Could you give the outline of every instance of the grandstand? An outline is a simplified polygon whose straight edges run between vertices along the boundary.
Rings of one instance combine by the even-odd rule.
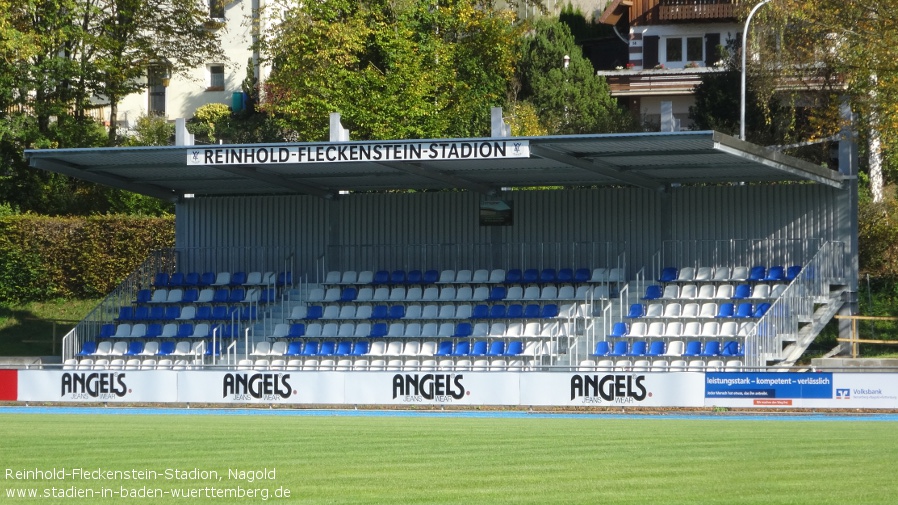
[[[243,146],[77,149],[27,152],[32,166],[176,201],[176,248],[156,252],[63,340],[64,369],[155,370],[427,371],[450,370],[522,372],[551,370],[653,372],[789,369],[834,314],[851,308],[857,290],[854,178],[771,152],[715,132],[428,141],[356,142]],[[393,159],[376,160],[349,154],[328,158],[326,153],[371,153],[391,149]],[[445,146],[480,150],[482,156],[452,157]],[[433,145],[444,145],[441,157],[425,159]],[[501,155],[513,142],[523,155]],[[497,219],[491,211],[497,204],[506,211]],[[568,189],[519,190],[550,186]]]

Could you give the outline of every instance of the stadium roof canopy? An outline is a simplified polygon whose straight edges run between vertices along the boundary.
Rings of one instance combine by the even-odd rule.
[[[504,188],[544,186],[619,186],[661,189],[674,184],[778,182],[812,182],[842,188],[843,177],[839,172],[772,151],[717,132],[693,132],[573,135],[568,136],[301,143],[29,150],[25,152],[32,167],[172,201],[187,195],[202,196],[303,194],[329,198],[342,191],[425,190],[460,189],[492,194]]]

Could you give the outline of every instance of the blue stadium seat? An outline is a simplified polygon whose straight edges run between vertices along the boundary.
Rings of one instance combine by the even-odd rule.
[[[90,356],[96,353],[97,349],[97,343],[94,341],[85,341],[82,345],[81,350],[75,356]]]
[[[558,271],[555,282],[560,283],[570,283],[574,281],[574,273],[573,269],[569,268],[563,268]]]
[[[539,270],[532,268],[523,271],[522,275],[521,282],[525,284],[530,284],[537,283],[539,279]]]
[[[285,272],[280,272],[277,277],[276,284],[277,287],[291,286],[293,285],[292,272],[289,271]]]
[[[147,319],[148,320],[160,321],[165,319],[165,309],[170,307],[159,305],[153,305],[150,309]]]
[[[378,338],[385,337],[388,333],[388,324],[384,322],[374,323],[371,327],[371,331],[368,337],[374,338]]]
[[[644,300],[655,300],[660,299],[663,295],[663,288],[659,285],[650,285],[646,287],[645,295],[641,298]]]
[[[503,319],[506,317],[507,309],[505,305],[498,304],[500,305],[493,305],[489,310],[489,318],[494,319]]]
[[[724,303],[720,304],[716,318],[727,318],[734,317],[735,313],[735,303]]]
[[[172,341],[163,341],[160,345],[157,355],[164,356],[171,355],[175,350],[176,344]]]
[[[400,319],[405,317],[405,306],[400,304],[396,304],[398,305],[393,305],[389,307],[389,311],[386,319]]]
[[[587,268],[578,268],[574,273],[573,278],[573,282],[578,284],[583,283],[589,282],[591,278],[591,270]]]
[[[264,304],[268,304],[277,301],[276,288],[265,288],[261,290],[259,303]]]
[[[748,284],[738,284],[734,290],[733,299],[740,300],[749,298],[751,294],[751,286]]]
[[[542,284],[553,283],[557,282],[557,274],[555,268],[545,268],[540,272],[538,282]]]
[[[607,356],[611,350],[607,341],[600,341],[596,343],[594,353],[590,356],[596,357]]]
[[[762,265],[755,265],[750,270],[749,275],[747,280],[751,282],[755,282],[764,280],[766,273],[766,268]]]
[[[144,343],[139,340],[134,340],[129,343],[128,348],[124,355],[129,356],[134,356],[138,355],[143,351],[144,347]]]
[[[228,303],[229,297],[229,290],[226,288],[219,288],[214,291],[212,303],[222,304],[224,303]]]
[[[322,318],[323,314],[323,306],[319,305],[313,305],[307,307],[306,314],[304,319],[309,320],[317,320]]]
[[[443,341],[440,342],[437,350],[434,354],[434,356],[450,356],[453,351],[453,341]]]
[[[490,345],[488,350],[485,356],[503,356],[505,352],[505,342],[501,340],[494,340]]]
[[[168,286],[169,276],[166,272],[159,272],[155,274],[152,284],[153,288],[164,288]]]
[[[621,340],[616,342],[612,351],[607,356],[613,356],[617,357],[626,356],[629,350],[629,346],[628,342],[624,340]]]
[[[102,324],[98,337],[101,339],[111,338],[115,335],[116,331],[116,325],[113,323]]]
[[[646,355],[647,351],[647,342],[643,341],[635,341],[629,351],[627,356],[642,356]]]
[[[544,318],[553,318],[559,316],[559,309],[558,304],[550,303],[545,305],[541,308],[539,317]]]
[[[369,347],[368,345],[368,341],[364,340],[359,340],[354,344],[350,353],[351,356],[361,356],[365,355],[368,351]]]
[[[180,323],[178,326],[178,330],[175,338],[188,338],[192,336],[194,332],[194,325],[191,323]]]
[[[405,284],[412,284],[417,285],[423,283],[423,274],[421,270],[415,269],[416,270],[411,270],[406,274],[405,279]]]
[[[231,311],[228,306],[224,305],[217,305],[212,307],[211,320],[218,321],[226,321],[230,320],[232,315]]]
[[[456,325],[455,330],[452,336],[456,338],[465,338],[470,337],[473,333],[473,328],[470,322],[461,322]]]
[[[523,305],[519,304],[513,304],[508,306],[506,313],[506,317],[510,319],[519,319],[524,317],[524,309]]]
[[[185,284],[185,274],[182,272],[174,272],[169,278],[167,286],[170,288],[182,288]]]
[[[433,284],[437,282],[439,278],[439,271],[434,269],[426,270],[423,275],[422,284]]]
[[[306,329],[305,324],[301,323],[291,323],[286,338],[291,339],[297,339],[301,338],[305,336]]]
[[[119,310],[119,315],[115,319],[115,321],[120,322],[128,321],[133,320],[133,306],[121,306]]]
[[[317,354],[319,356],[329,356],[334,355],[336,346],[335,342],[331,340],[328,340],[321,343],[320,347]]]
[[[666,348],[665,343],[659,340],[657,341],[653,341],[650,345],[648,351],[645,355],[653,357],[658,356],[663,356],[665,352]]]
[[[208,357],[209,356],[221,356],[221,348],[222,346],[221,341],[216,341],[214,344],[210,342],[206,343],[204,355]]]
[[[198,300],[199,292],[197,288],[188,288],[184,290],[180,303],[185,304],[190,304],[194,303]]]
[[[228,296],[227,303],[231,304],[242,303],[246,296],[246,290],[241,287],[235,287],[230,290]]]
[[[781,265],[776,265],[769,268],[766,275],[763,280],[773,282],[782,281],[786,279],[785,267]]]
[[[150,315],[150,306],[137,306],[133,312],[132,319],[136,321],[145,321],[149,319]]]
[[[747,318],[752,317],[753,311],[753,305],[749,302],[743,302],[738,305],[735,313],[733,317],[740,318]]]
[[[665,283],[672,282],[676,280],[678,275],[678,268],[674,267],[664,267],[658,279],[658,282]]]
[[[197,272],[188,272],[185,276],[183,285],[186,287],[198,287],[200,284],[200,274]]]
[[[751,317],[756,318],[760,318],[764,316],[772,305],[769,303],[765,302],[757,305]]]
[[[464,340],[456,343],[453,350],[449,356],[465,356],[469,355],[470,351],[470,341]]]
[[[489,301],[500,301],[505,299],[507,295],[507,288],[504,286],[493,286],[490,290],[488,298]]]
[[[369,319],[376,320],[387,319],[389,314],[389,309],[387,305],[375,305],[372,309],[371,315]]]
[[[629,325],[624,322],[617,322],[613,325],[611,333],[607,336],[614,338],[618,338],[626,336],[629,332]]]
[[[255,305],[248,305],[243,307],[240,311],[239,315],[239,319],[243,321],[247,321],[251,322],[259,319],[258,314],[258,307]]]
[[[212,320],[212,307],[207,305],[202,305],[197,308],[193,319],[200,321]]]
[[[639,303],[635,303],[630,306],[629,311],[627,315],[628,318],[637,318],[645,316],[645,306]]]
[[[522,273],[520,269],[509,269],[506,273],[505,284],[520,284],[522,281]]]
[[[740,349],[739,341],[732,340],[726,342],[723,346],[720,352],[720,356],[730,357],[734,357],[743,355]]]
[[[334,352],[334,356],[347,356],[351,355],[352,349],[352,343],[347,340],[341,340],[337,345],[336,349]]]
[[[697,357],[701,355],[702,349],[702,345],[701,341],[696,340],[692,340],[686,343],[686,348],[682,356],[687,357]]]
[[[519,340],[514,340],[509,342],[508,346],[505,351],[504,356],[517,356],[523,353],[523,342]]]
[[[201,275],[198,287],[204,287],[211,286],[215,282],[216,276],[215,272],[205,272]]]
[[[487,341],[483,340],[475,341],[471,349],[470,356],[485,356],[488,349],[487,345]]]
[[[356,287],[346,287],[341,291],[340,298],[340,302],[350,302],[355,301],[358,295],[358,291]]]
[[[229,282],[229,286],[234,287],[241,286],[246,283],[247,277],[247,273],[244,271],[236,271],[231,274],[231,277]]]
[[[787,268],[786,273],[785,280],[790,282],[796,278],[802,269],[801,265],[792,265]]]
[[[371,284],[380,284],[378,285],[388,284],[390,281],[390,273],[385,270],[379,270],[374,273]]]
[[[307,341],[303,347],[302,351],[300,355],[303,356],[314,356],[318,355],[318,345],[319,345],[317,341]]]
[[[524,311],[523,316],[525,318],[540,318],[540,306],[537,304],[529,304],[524,307]]]
[[[490,307],[486,305],[482,304],[478,304],[473,307],[471,315],[471,319],[488,319],[490,314]]]
[[[406,273],[404,270],[398,269],[394,270],[390,273],[389,284],[402,284],[406,283]]]
[[[162,320],[165,321],[174,321],[180,316],[181,312],[181,307],[176,305],[175,305],[165,307],[165,311]]]
[[[161,336],[162,332],[162,324],[158,323],[152,323],[147,325],[146,331],[143,337],[147,339],[157,338]]]
[[[293,341],[289,343],[285,352],[285,356],[299,356],[301,355],[303,343],[299,341]]]
[[[720,355],[720,342],[716,340],[705,342],[704,350],[701,352],[700,356],[705,357],[712,357]]]

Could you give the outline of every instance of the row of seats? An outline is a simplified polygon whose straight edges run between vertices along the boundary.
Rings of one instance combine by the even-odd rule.
[[[295,306],[288,319],[294,321],[307,320],[396,320],[401,319],[412,320],[469,319],[544,319],[560,317],[564,318],[575,317],[578,313],[579,304],[570,303],[559,306],[553,303],[541,304],[512,304],[507,306],[503,304],[489,305],[484,304],[472,305],[421,305],[417,304],[407,305],[400,304],[388,305],[325,305]]]
[[[722,323],[715,321],[698,322],[694,321],[685,323],[677,321],[669,322],[653,322],[648,324],[638,321],[631,323],[621,322],[615,323],[608,338],[672,338],[709,337],[732,338],[748,335],[755,327],[755,322],[743,322],[727,321]]]
[[[180,323],[169,323],[165,324],[153,323],[146,324],[142,323],[122,323],[118,324],[108,323],[101,326],[97,339],[178,339],[185,338],[198,339],[215,337],[230,338],[235,338],[243,334],[243,326],[238,324],[228,324],[196,323],[184,322]]]
[[[255,305],[247,305],[238,307],[223,305],[189,305],[182,307],[175,306],[163,307],[154,307],[149,310],[141,310],[147,307],[137,307],[136,310],[127,306],[121,307],[116,321],[122,324],[128,322],[133,323],[149,324],[155,322],[161,324],[166,322],[185,321],[225,321],[236,320],[251,321],[259,319],[259,307]]]
[[[472,323],[468,322],[423,323],[412,322],[406,323],[328,323],[324,324],[318,323],[281,323],[277,324],[269,338],[274,339],[327,338],[403,338],[454,337],[458,338],[490,336],[519,337],[554,337],[565,333],[567,329],[564,324],[560,324],[556,321],[544,322],[532,321],[527,323],[517,322]]]
[[[688,319],[719,318],[762,318],[770,308],[772,304],[768,301],[755,304],[751,302],[744,302],[737,304],[728,302],[719,304],[715,302],[707,302],[701,303],[693,302],[682,304],[678,302],[672,302],[667,304],[655,303],[646,305],[640,303],[632,304],[626,317],[631,319],[640,318]]]
[[[780,283],[771,285],[765,283],[753,284],[724,284],[688,284],[648,285],[642,300],[677,300],[681,301],[694,300],[722,300],[775,299],[781,297],[789,285]]]
[[[580,268],[576,269],[568,268],[557,269],[551,268],[531,269],[480,269],[472,270],[466,269],[454,270],[450,269],[439,271],[434,269],[422,271],[418,269],[407,271],[399,269],[391,271],[386,270],[370,271],[331,271],[327,273],[324,284],[331,285],[417,285],[456,283],[461,284],[529,284],[604,283],[625,281],[623,270],[619,268]]]
[[[392,287],[348,287],[312,288],[305,300],[308,303],[416,302],[453,303],[464,303],[478,301],[498,302],[503,301],[555,301],[597,299],[606,299],[610,297],[610,291],[607,285],[590,286],[586,285],[577,287],[569,284],[559,286],[553,285],[541,286],[474,286],[415,287],[396,286]]]
[[[152,284],[154,288],[182,288],[216,286],[236,287],[241,286],[261,286],[270,285],[283,286],[292,285],[292,273],[288,271],[279,273],[254,271],[249,273],[241,271],[233,272],[206,272],[202,273],[194,272],[175,272],[170,274],[166,272],[160,272],[156,273]]]
[[[139,340],[128,341],[124,340],[116,341],[91,341],[85,341],[80,352],[76,356],[85,357],[137,356],[213,356],[213,348],[216,356],[221,354],[221,341],[216,341],[214,347],[211,341],[201,340],[192,341],[186,340],[177,342],[169,340],[165,341],[150,340],[146,342]]]
[[[232,288],[222,287],[220,288],[189,288],[185,289],[173,288],[142,289],[137,292],[136,298],[132,301],[132,305],[141,306],[145,305],[202,304],[224,304],[271,303],[278,300],[276,288],[250,288],[236,287]]]
[[[63,370],[180,370],[184,370],[202,367],[202,364],[190,359],[173,359],[165,358],[161,359],[149,358],[142,359],[138,358],[123,359],[123,358],[110,359],[102,358],[97,359],[89,358],[78,359],[67,359],[63,366]]]
[[[710,267],[664,267],[657,281],[662,283],[679,282],[761,282],[765,281],[772,282],[784,281],[791,282],[801,271],[801,265],[784,266],[775,264],[768,269],[765,265],[756,265],[752,267],[738,266],[731,268],[726,266]]]
[[[704,346],[700,340],[692,340],[685,343],[679,340],[668,343],[656,340],[650,343],[646,341],[635,341],[631,343],[623,340],[615,342],[613,346],[608,341],[600,341],[596,343],[595,350],[590,356],[595,357],[637,357],[641,356],[656,357],[664,356],[677,357],[739,357],[745,354],[739,341],[733,340],[723,342],[716,340],[705,341]]]
[[[698,359],[688,361],[684,360],[673,360],[669,362],[665,360],[638,360],[632,361],[628,359],[614,360],[591,360],[587,359],[580,362],[578,370],[586,372],[592,371],[597,372],[673,372],[677,371],[700,372],[741,372],[744,366],[742,360],[710,360],[706,361]]]
[[[255,344],[250,356],[283,356],[316,357],[327,356],[341,357],[364,356],[409,356],[434,357],[452,356],[456,357],[469,356],[504,356],[508,357],[540,355],[551,348],[545,342],[533,341],[526,344],[519,340],[506,341],[502,339],[488,340],[429,341],[409,340],[375,341],[359,340],[355,341],[313,340],[287,342],[283,341],[260,341]]]

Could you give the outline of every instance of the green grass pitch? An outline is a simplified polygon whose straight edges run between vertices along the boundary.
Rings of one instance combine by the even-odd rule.
[[[413,504],[548,504],[894,504],[898,498],[898,479],[894,478],[898,449],[898,429],[890,422],[769,421],[747,418],[684,420],[648,416],[644,419],[578,418],[520,418],[263,416],[0,414],[0,504],[202,504],[206,503]],[[33,488],[38,497],[25,497]]]

